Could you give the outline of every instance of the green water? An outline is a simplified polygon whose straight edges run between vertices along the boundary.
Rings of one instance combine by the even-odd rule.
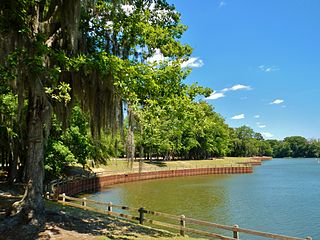
[[[183,214],[190,217],[228,225],[237,224],[241,227],[299,237],[311,236],[315,239],[320,239],[320,162],[316,159],[276,159],[264,162],[262,166],[255,167],[254,174],[232,175],[219,175],[184,177],[136,182],[115,185],[89,197],[99,201],[109,201],[135,207],[143,207],[147,209],[180,215]],[[248,237],[247,239],[255,239]]]

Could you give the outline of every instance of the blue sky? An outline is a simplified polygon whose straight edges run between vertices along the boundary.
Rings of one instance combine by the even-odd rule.
[[[169,0],[182,15],[182,22],[189,27],[182,40],[194,48],[192,61],[193,71],[186,81],[189,83],[196,82],[203,86],[211,87],[217,92],[207,101],[214,106],[216,111],[222,115],[230,126],[235,127],[246,125],[261,133],[267,138],[282,139],[287,136],[299,135],[309,138],[320,138],[320,0],[187,0]]]

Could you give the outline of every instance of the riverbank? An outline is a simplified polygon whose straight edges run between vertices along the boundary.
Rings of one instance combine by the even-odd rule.
[[[225,167],[233,167],[247,165],[260,165],[262,161],[271,159],[273,158],[268,157],[225,157],[223,158],[217,158],[202,160],[180,160],[164,161],[160,160],[146,161],[139,162],[139,160],[134,161],[132,164],[128,163],[127,159],[121,158],[114,158],[108,161],[108,165],[96,165],[95,167],[91,167],[92,172],[99,174],[110,175],[117,173],[126,173],[137,172],[140,168],[143,172],[154,171],[168,170],[179,169],[191,169],[202,168]]]
[[[104,188],[115,184],[154,179],[202,175],[221,174],[248,174],[253,172],[253,166],[261,165],[261,161],[271,159],[268,157],[256,157],[252,158],[246,157],[226,157],[207,160],[192,160],[160,161],[135,161],[130,163],[125,159],[115,159],[110,161],[108,165],[92,168],[91,170],[93,174],[75,178],[69,178],[62,180],[51,182],[47,187],[47,191],[52,193],[59,194],[65,193],[66,195],[71,196],[88,191],[99,191]]]
[[[88,191],[100,191],[106,187],[116,184],[146,180],[167,178],[184,177],[188,176],[207,175],[218,174],[216,175],[233,174],[249,174],[253,172],[252,164],[229,166],[222,166],[190,168],[180,168],[143,171],[120,173],[107,174],[101,173],[86,177],[82,177],[73,179],[68,179],[61,181],[56,181],[47,186],[48,191],[52,191],[55,195],[64,193],[69,196],[71,196]]]

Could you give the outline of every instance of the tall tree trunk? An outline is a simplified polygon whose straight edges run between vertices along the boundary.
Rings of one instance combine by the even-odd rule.
[[[130,167],[133,168],[133,164],[135,152],[134,132],[133,129],[133,117],[132,110],[129,104],[128,105],[128,128],[127,145],[127,155],[128,163],[130,163]]]
[[[26,170],[26,175],[27,183],[24,196],[22,200],[14,204],[14,210],[11,214],[17,214],[22,215],[24,220],[31,221],[32,224],[38,225],[42,222],[44,210],[43,191],[44,169],[44,149],[49,130],[51,115],[51,106],[43,90],[40,80],[36,79],[30,86],[29,90],[28,121],[27,159],[26,162],[27,167]]]
[[[141,173],[143,169],[144,152],[144,148],[142,143],[141,142],[140,150],[140,154],[139,158],[140,156],[139,163],[139,173]],[[142,138],[143,134],[143,129],[141,126],[140,130],[141,129],[140,133]]]
[[[10,147],[11,153],[12,156],[10,160],[11,160],[9,164],[9,175],[8,173],[9,182],[12,184],[16,182],[17,181],[17,177],[18,159],[18,149],[17,142],[19,142],[15,139],[11,139],[10,143]]]

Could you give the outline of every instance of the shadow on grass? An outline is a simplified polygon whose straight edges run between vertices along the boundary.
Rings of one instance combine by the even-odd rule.
[[[53,202],[46,202],[45,223],[41,227],[37,227],[30,225],[14,225],[6,227],[4,231],[0,232],[0,239],[12,240],[45,239],[92,239],[93,236],[99,239],[125,239],[141,239],[144,237],[170,237],[175,236],[168,232],[162,231],[139,225],[129,221],[123,220],[105,215],[99,214],[61,205]],[[5,222],[10,224],[10,219],[4,218],[0,220],[0,225]]]
[[[167,163],[165,161],[157,160],[153,160],[151,161],[147,161],[143,162],[151,165],[154,165],[160,167],[167,167]]]
[[[172,237],[173,235],[169,233],[154,229],[142,226],[129,221],[127,221],[101,214],[85,211],[70,207],[65,207],[51,202],[46,205],[48,205],[50,210],[46,213],[48,225],[54,225],[64,230],[77,232],[77,233],[108,237],[112,239],[130,239],[134,238],[139,239],[143,235],[151,237]]]

